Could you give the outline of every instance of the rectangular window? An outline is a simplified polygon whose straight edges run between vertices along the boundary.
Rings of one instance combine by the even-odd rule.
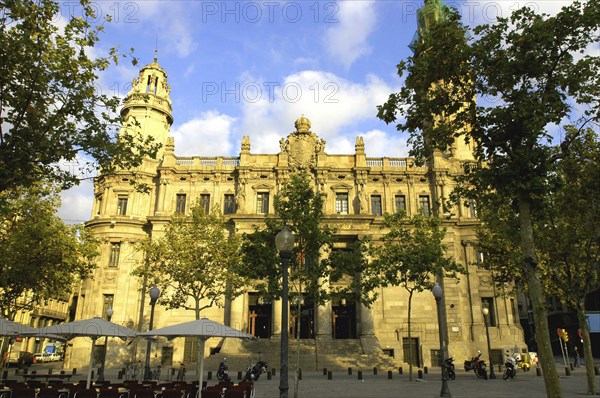
[[[348,194],[346,193],[336,193],[336,209],[335,209],[337,214],[348,214]]]
[[[470,200],[467,204],[468,212],[468,216],[471,218],[477,218],[478,214],[477,213],[477,208],[476,203],[474,200]]]
[[[420,197],[419,195],[419,207],[423,215],[428,216],[430,216],[430,210],[431,212],[429,196],[425,195],[421,195]]]
[[[224,214],[235,214],[236,210],[235,196],[232,194],[225,194],[224,197],[224,209],[223,207]]]
[[[186,194],[177,194],[176,197],[176,213],[181,214],[185,214],[186,208]]]
[[[112,294],[104,294],[103,297],[104,297],[102,314],[102,318],[107,319],[108,321],[107,311],[109,307],[111,308],[113,307],[114,295]]]
[[[208,214],[210,210],[210,194],[201,194],[200,197],[200,205],[204,210],[205,214]]]
[[[395,195],[395,211],[397,212],[402,211],[406,211],[406,199],[405,195]]]
[[[260,214],[268,214],[269,208],[269,193],[263,192],[259,192],[257,195],[257,213]]]
[[[108,266],[111,267],[118,267],[119,260],[120,254],[120,243],[111,243],[110,250],[109,261]]]
[[[118,199],[117,214],[120,215],[125,215],[127,214],[127,210],[128,198],[127,196],[119,196]]]
[[[382,200],[380,195],[372,195],[371,198],[371,209],[372,215],[377,216],[381,216],[382,214]]]
[[[497,326],[497,322],[495,312],[494,302],[494,298],[492,297],[483,297],[481,298],[482,304],[482,309],[487,308],[489,312],[488,317],[488,325],[491,326]]]

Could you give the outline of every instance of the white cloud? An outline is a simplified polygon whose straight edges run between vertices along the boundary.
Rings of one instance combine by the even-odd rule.
[[[175,128],[171,133],[175,140],[175,152],[177,156],[207,156],[224,155],[230,153],[232,149],[231,134],[232,136],[232,127],[236,119],[216,111],[207,111]]]
[[[262,95],[258,101],[248,101],[242,96],[243,109],[242,126],[245,135],[251,135],[252,153],[277,153],[279,149],[278,141],[282,137],[286,136],[294,130],[293,122],[303,114],[311,120],[313,132],[327,141],[326,153],[353,153],[356,136],[366,134],[372,127],[361,130],[360,124],[372,125],[380,122],[376,118],[376,105],[381,104],[386,100],[390,92],[397,91],[397,88],[391,87],[376,76],[369,75],[364,83],[358,83],[347,80],[331,73],[320,71],[306,70],[288,76],[279,84],[264,82],[253,83],[263,88]],[[387,148],[387,156],[392,156],[392,152],[396,148]],[[371,152],[367,147],[367,155],[372,156]],[[271,93],[266,89],[271,84]]]
[[[61,207],[57,210],[57,215],[62,218],[65,223],[73,224],[83,222],[89,220],[91,216],[93,201],[93,183],[89,180],[84,180],[77,186],[65,191],[61,191]]]
[[[135,16],[137,22],[149,26],[153,26],[158,42],[158,49],[161,54],[170,54],[174,53],[183,58],[191,54],[197,45],[193,38],[193,21],[190,20],[192,13],[188,8],[193,6],[187,2],[169,1],[145,1],[132,4],[138,7]]]
[[[377,18],[374,9],[375,5],[375,1],[338,1],[339,11],[336,15],[336,18],[339,22],[335,24],[326,32],[325,39],[325,46],[331,57],[339,61],[347,69],[360,57],[369,54],[371,49],[367,41],[368,37],[373,31],[375,27]]]

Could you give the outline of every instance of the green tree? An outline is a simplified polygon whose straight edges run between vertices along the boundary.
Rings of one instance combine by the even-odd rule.
[[[284,184],[280,192],[274,199],[274,207],[277,218],[266,217],[264,228],[257,228],[253,234],[245,235],[243,244],[244,260],[244,271],[248,277],[258,280],[254,286],[263,295],[271,299],[281,297],[281,270],[279,256],[274,245],[275,237],[283,225],[287,225],[295,236],[295,246],[290,263],[290,282],[293,289],[292,295],[299,297],[300,291],[316,305],[329,301],[336,291],[323,289],[322,285],[330,280],[332,272],[331,260],[322,254],[330,254],[333,242],[334,230],[323,224],[323,198],[315,192],[310,176],[304,171],[292,175]]]
[[[246,280],[237,273],[241,259],[240,240],[235,234],[231,233],[223,218],[216,210],[206,214],[202,205],[195,205],[190,210],[190,215],[175,214],[165,228],[164,236],[157,238],[148,238],[139,244],[139,250],[144,251],[144,257],[133,271],[133,275],[139,276],[157,285],[162,290],[158,303],[170,309],[181,308],[194,311],[195,318],[199,319],[202,310],[215,306],[223,306],[225,298],[234,298],[242,293]]]
[[[0,314],[11,321],[19,309],[30,309],[47,299],[68,296],[75,282],[87,278],[95,267],[94,260],[99,254],[98,243],[82,225],[72,226],[66,225],[55,214],[59,204],[59,198],[55,191],[47,186],[37,184],[28,190],[13,190],[0,193],[10,210],[10,216],[6,215],[0,216]]]
[[[428,217],[421,214],[409,217],[403,211],[392,214],[386,214],[382,226],[388,231],[379,242],[373,244],[369,252],[373,259],[369,265],[363,272],[361,281],[369,280],[380,287],[395,286],[402,286],[408,293],[408,338],[411,342],[411,325],[412,301],[414,294],[432,289],[434,285],[436,276],[441,275],[445,277],[456,277],[458,272],[463,272],[463,268],[452,259],[447,257],[445,253],[447,248],[443,241],[446,231],[440,227],[440,219],[436,217]],[[412,380],[413,361],[412,344],[409,344],[409,380]]]
[[[499,18],[495,24],[476,27],[471,35],[459,21],[458,13],[452,12],[421,35],[421,39],[415,46],[415,55],[399,64],[398,73],[408,72],[404,86],[399,93],[392,94],[384,105],[379,107],[378,116],[388,123],[398,120],[397,129],[409,131],[413,154],[422,158],[431,155],[436,149],[444,151],[457,139],[465,139],[472,144],[477,162],[466,169],[459,196],[476,198],[478,202],[493,201],[493,197],[501,195],[517,215],[521,251],[520,269],[527,284],[532,305],[536,331],[536,339],[548,397],[562,397],[550,343],[545,294],[541,283],[532,216],[548,188],[548,176],[551,165],[569,149],[573,137],[567,136],[560,140],[560,152],[553,152],[549,128],[567,117],[581,118],[581,124],[599,118],[600,57],[582,54],[588,47],[597,43],[600,23],[600,1],[575,2],[553,17],[538,15],[528,8],[517,10],[508,18]]]
[[[291,306],[298,318],[303,315],[301,301],[303,297],[313,304],[313,309],[337,296],[354,295],[349,284],[334,284],[341,280],[345,274],[339,271],[343,268],[339,261],[344,259],[349,260],[344,266],[346,270],[349,264],[357,264],[353,256],[341,256],[332,251],[335,231],[323,223],[323,198],[314,190],[314,182],[307,172],[300,171],[291,175],[274,199],[274,207],[277,218],[266,217],[264,228],[257,228],[253,234],[245,235],[243,246],[245,275],[254,280],[253,287],[263,296],[273,299],[281,296],[282,267],[274,243],[275,237],[280,231],[283,225],[287,225],[295,236],[295,245],[290,262],[289,273]],[[298,395],[298,385],[299,357],[298,355],[294,386],[294,396]],[[298,351],[300,347],[300,321],[296,328]],[[360,293],[355,298],[360,299]]]
[[[545,202],[543,216],[536,224],[536,234],[539,238],[539,248],[544,257],[544,279],[551,293],[576,311],[580,327],[583,333],[583,344],[587,375],[587,394],[596,395],[595,375],[588,323],[586,319],[585,295],[599,289],[600,285],[600,147],[597,133],[588,128],[582,135],[572,127],[567,127],[567,136],[579,135],[572,141],[568,154],[555,165],[555,186]]]
[[[107,56],[94,58],[89,56],[90,51],[98,42],[103,25],[94,26],[88,22],[102,16],[95,16],[92,1],[79,0],[83,16],[70,16],[64,26],[55,22],[61,13],[59,0],[6,0],[1,2],[0,15],[0,159],[0,193],[11,188],[28,187],[43,179],[58,183],[65,189],[77,183],[89,167],[100,167],[104,176],[121,169],[130,169],[140,165],[145,156],[155,156],[158,146],[151,139],[130,133],[117,135],[121,122],[117,109],[121,100],[99,92],[98,74],[127,54],[121,54],[113,47]],[[59,163],[78,164],[80,159],[92,159],[78,169],[60,167]]]

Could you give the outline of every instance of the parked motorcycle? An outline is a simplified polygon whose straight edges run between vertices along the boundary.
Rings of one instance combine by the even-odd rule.
[[[453,362],[454,360],[451,356],[450,358],[446,358],[445,361],[446,373],[449,380],[455,380],[456,376],[455,370],[455,366]]]
[[[488,379],[487,372],[487,366],[484,360],[480,359],[481,355],[481,351],[476,357],[473,357],[469,360],[464,360],[464,367],[465,371],[473,370],[477,377],[486,380]]]
[[[228,374],[228,367],[225,363],[226,359],[225,357],[222,362],[220,362],[217,372],[217,379],[220,381],[224,381],[231,382],[231,378]]]
[[[509,378],[514,379],[516,376],[516,361],[514,357],[508,354],[505,363],[505,370],[503,374],[503,379],[506,380]]]
[[[242,382],[247,381],[257,381],[262,373],[267,373],[267,363],[260,360],[253,364],[250,364],[242,381]]]

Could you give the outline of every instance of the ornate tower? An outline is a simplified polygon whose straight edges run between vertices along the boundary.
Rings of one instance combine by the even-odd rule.
[[[164,146],[159,152],[157,159],[161,159],[168,141],[170,128],[173,122],[172,109],[172,102],[170,98],[170,87],[167,81],[167,73],[159,66],[156,57],[153,62],[141,68],[138,78],[134,78],[131,91],[127,94],[124,105],[121,111],[124,120],[121,132],[131,129],[142,133],[144,137],[152,136],[158,142]]]

